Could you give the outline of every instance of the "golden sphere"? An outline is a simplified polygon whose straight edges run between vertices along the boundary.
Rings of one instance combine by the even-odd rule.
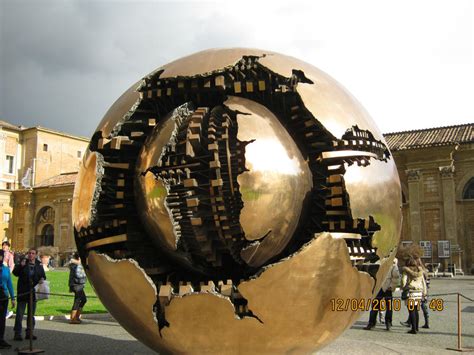
[[[312,352],[327,344],[352,325],[364,309],[353,301],[371,298],[377,293],[394,257],[401,229],[401,191],[395,164],[382,136],[365,110],[339,83],[317,68],[291,57],[255,49],[223,49],[199,52],[159,68],[135,84],[112,105],[93,136],[76,184],[73,212],[77,245],[97,294],[114,317],[135,337],[156,351],[196,353],[257,353]]]

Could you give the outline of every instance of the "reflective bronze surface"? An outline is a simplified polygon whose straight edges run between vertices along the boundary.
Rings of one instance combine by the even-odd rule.
[[[381,228],[375,233],[372,244],[373,246],[378,248],[377,252],[380,257],[387,256],[394,247],[397,246],[401,230],[401,221],[402,219],[400,206],[401,196],[401,189],[395,164],[393,160],[387,162],[383,162],[372,159],[370,165],[366,167],[352,166],[348,167],[345,176],[346,189],[351,197],[351,208],[353,217],[365,218],[369,216],[373,216]],[[386,201],[381,204],[378,201]]]
[[[239,128],[238,139],[245,141],[255,140],[246,147],[246,171],[238,176],[244,207],[241,212],[240,219],[247,240],[258,240],[266,236],[262,242],[244,250],[241,254],[246,262],[253,266],[259,266],[282,251],[289,241],[297,227],[303,206],[303,202],[312,186],[312,177],[307,163],[298,149],[294,141],[272,112],[256,102],[242,98],[231,97],[224,103],[228,107],[241,113],[237,118]]]
[[[75,187],[73,210],[76,242],[95,290],[112,315],[136,338],[160,353],[225,353],[238,354],[311,353],[332,341],[355,322],[361,310],[334,310],[336,300],[372,298],[378,291],[395,255],[401,228],[401,193],[396,167],[382,136],[365,110],[340,84],[320,70],[295,58],[256,49],[225,49],[200,52],[160,67],[133,85],[108,110],[93,136]]]
[[[401,224],[402,218],[400,206],[401,196],[401,189],[395,164],[392,159],[386,163],[375,160],[372,160],[370,165],[363,168],[356,166],[349,167],[345,175],[346,188],[351,198],[351,209],[354,216],[364,218],[368,216],[373,216],[381,228],[374,234],[372,245],[377,248],[377,254],[383,261],[380,268],[377,273],[376,282],[376,289],[380,288],[383,282],[384,276],[390,269],[391,262],[395,256],[394,248],[398,245],[401,229]],[[383,204],[378,201],[385,201]]]
[[[338,82],[323,71],[309,64],[295,58],[275,54],[262,58],[262,63],[274,71],[285,75],[289,75],[295,67],[304,72],[305,76],[318,85],[313,85],[305,83],[298,85],[297,90],[303,99],[305,105],[330,133],[339,139],[347,129],[347,128],[357,124],[359,128],[370,130],[379,141],[384,138],[368,113],[358,101]]]
[[[96,130],[96,132],[101,132],[102,137],[109,138],[112,134],[118,123],[124,121],[133,113],[139,102],[140,96],[137,91],[142,81],[138,81],[138,82],[134,84],[117,99],[114,103],[109,109],[104,116]]]
[[[137,190],[136,197],[139,213],[143,220],[146,228],[155,243],[162,247],[172,251],[176,250],[177,239],[170,216],[171,211],[166,207],[165,200],[168,194],[167,189],[161,178],[156,179],[151,172],[141,175],[142,172],[146,171],[158,162],[165,144],[168,143],[172,133],[176,128],[172,115],[159,123],[153,134],[149,136],[138,158],[136,169],[137,177]]]
[[[259,354],[282,353],[291,348],[292,353],[307,354],[326,345],[354,323],[361,316],[361,311],[335,311],[331,300],[366,299],[372,296],[373,280],[368,274],[358,272],[349,261],[346,245],[342,239],[334,239],[328,234],[323,234],[293,257],[266,268],[259,278],[245,282],[239,288],[260,321],[255,318],[238,319],[234,316],[232,303],[224,297],[212,292],[186,294],[180,297],[173,297],[167,308],[167,318],[172,326],[163,329],[160,337],[152,312],[156,292],[154,286],[135,262],[124,260],[118,262],[94,253],[89,256],[89,273],[97,293],[113,316],[135,337],[160,353]]]
[[[83,228],[87,228],[91,224],[92,212],[92,207],[94,202],[94,198],[98,198],[97,194],[100,193],[100,184],[98,184],[102,170],[100,164],[100,160],[95,152],[91,152],[88,148],[84,155],[82,168],[80,170],[77,178],[80,183],[81,188],[74,191],[72,206],[72,217],[74,222],[74,226],[77,231]]]
[[[161,78],[169,78],[189,76],[202,75],[213,72],[217,69],[228,67],[232,67],[237,62],[241,59],[243,54],[248,55],[261,56],[272,52],[255,49],[232,48],[230,49],[211,49],[195,53],[186,57],[180,58],[157,69],[152,74],[161,71],[163,71]]]
[[[87,261],[88,265],[88,276],[93,282],[95,291],[98,296],[117,321],[124,326],[125,329],[138,339],[148,345],[161,350],[157,341],[160,337],[152,311],[153,305],[156,301],[156,288],[152,281],[146,275],[134,261],[126,260],[116,261],[106,256],[91,252],[88,257]]]

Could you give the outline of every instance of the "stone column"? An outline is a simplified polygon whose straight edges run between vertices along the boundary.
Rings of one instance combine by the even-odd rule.
[[[460,245],[462,250],[466,247],[459,242],[457,234],[457,224],[456,201],[455,190],[454,173],[455,169],[453,165],[448,166],[443,166],[439,167],[442,182],[443,198],[443,205],[445,233],[445,239],[450,240],[452,246],[454,244]],[[459,268],[463,268],[463,266],[459,264],[458,258],[460,254],[454,253],[451,259],[457,266]],[[450,253],[453,253],[452,249]]]
[[[36,219],[35,210],[34,195],[32,191],[30,191],[28,196],[30,200],[24,203],[25,208],[24,223],[24,230],[23,237],[24,243],[23,247],[26,248],[35,247],[35,232],[36,227],[35,223]]]
[[[410,238],[414,243],[418,243],[421,239],[421,228],[420,195],[420,179],[421,175],[420,170],[416,169],[405,170],[408,178],[409,207],[410,221]]]
[[[61,211],[61,199],[58,198],[53,200],[54,217],[54,221],[53,225],[54,229],[54,241],[53,245],[54,247],[58,247],[60,242],[60,231]]]
[[[445,238],[451,241],[458,245],[457,230],[456,201],[455,191],[454,172],[454,166],[451,165],[439,167],[442,182],[443,198],[444,223],[445,229]]]

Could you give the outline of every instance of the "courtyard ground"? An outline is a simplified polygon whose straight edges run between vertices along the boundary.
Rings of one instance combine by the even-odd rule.
[[[457,347],[457,296],[432,296],[443,300],[443,311],[431,312],[431,329],[421,329],[420,333],[416,335],[406,334],[408,329],[400,325],[400,321],[406,320],[408,314],[403,306],[399,312],[395,312],[393,321],[394,327],[388,333],[383,326],[379,325],[371,331],[361,329],[367,324],[368,312],[363,313],[358,321],[335,341],[317,353],[326,354],[454,354],[456,353],[445,349]],[[51,321],[37,321],[37,330],[38,340],[33,343],[36,347],[46,350],[46,354],[153,354],[152,351],[129,335],[109,314],[99,314],[95,315],[87,315],[82,325],[70,325],[63,317],[56,317]],[[432,295],[460,292],[474,300],[474,276],[465,277],[448,279],[433,279],[430,291]],[[462,306],[463,346],[474,348],[474,303],[463,300]],[[14,346],[9,351],[2,350],[0,354],[15,354],[14,347],[27,347],[28,341],[18,342],[12,341],[13,331],[13,319],[7,319],[6,340]]]

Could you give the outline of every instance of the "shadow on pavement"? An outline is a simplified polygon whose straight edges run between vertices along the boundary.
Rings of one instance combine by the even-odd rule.
[[[125,333],[122,327],[113,321],[96,321],[88,323],[87,320],[80,325],[72,325],[65,321],[44,321],[40,323],[34,333],[39,338],[33,344],[33,348],[38,348],[44,350],[46,354],[118,354],[133,354],[142,355],[155,354],[153,351],[132,337]],[[0,349],[0,355],[17,354],[16,348],[29,348],[29,340],[17,341],[13,341],[13,327],[8,325],[5,334],[5,340],[12,345],[12,349]],[[46,327],[58,328],[60,330],[47,329],[43,329]]]

